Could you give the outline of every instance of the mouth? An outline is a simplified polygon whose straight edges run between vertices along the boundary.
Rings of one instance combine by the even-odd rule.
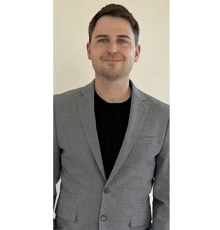
[[[108,62],[112,63],[116,63],[122,61],[121,59],[104,59],[102,60]]]

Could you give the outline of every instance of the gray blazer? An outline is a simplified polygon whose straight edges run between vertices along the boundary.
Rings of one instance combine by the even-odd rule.
[[[61,177],[61,183],[60,194],[56,209],[56,218],[57,230],[157,230],[169,230],[169,131],[168,127],[169,121],[169,106],[162,102],[142,92],[136,88],[132,81],[130,81],[132,88],[132,97],[129,121],[124,140],[116,162],[109,178],[106,180],[99,144],[94,113],[94,79],[91,83],[84,87],[73,90],[54,96],[54,197],[56,197],[56,192],[55,185]],[[149,201],[149,195],[153,186],[153,213],[151,216],[151,209]]]

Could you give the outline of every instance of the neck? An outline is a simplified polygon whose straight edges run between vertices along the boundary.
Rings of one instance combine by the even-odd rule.
[[[101,79],[96,77],[95,80],[95,90],[98,95],[104,100],[109,103],[122,103],[128,100],[131,96],[131,89],[129,86],[129,78],[118,79],[117,81],[109,81],[105,79]]]

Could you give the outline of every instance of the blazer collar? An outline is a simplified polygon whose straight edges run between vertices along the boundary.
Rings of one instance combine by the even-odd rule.
[[[80,89],[80,93],[85,96],[94,96],[94,88],[95,88],[94,86],[95,80],[94,80],[88,84]],[[129,85],[131,86],[132,90],[132,96],[136,96],[139,100],[144,101],[145,99],[143,92],[142,92],[138,89],[137,88],[132,81],[133,80],[129,80]]]
[[[132,96],[130,112],[128,125],[123,143],[112,171],[106,183],[107,184],[112,180],[117,172],[123,164],[125,160],[132,148],[137,138],[144,121],[147,113],[148,107],[144,102],[145,98],[144,94],[138,89],[130,79],[129,83],[132,89]],[[96,123],[94,109],[94,79],[91,83],[80,89],[80,91],[77,102],[77,107],[79,112],[80,118],[86,137],[91,149],[98,167],[101,173],[106,180],[102,158],[99,143],[97,131],[96,127]]]

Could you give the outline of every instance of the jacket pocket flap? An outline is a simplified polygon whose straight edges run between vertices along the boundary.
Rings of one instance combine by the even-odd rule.
[[[133,216],[131,219],[130,227],[131,225],[131,227],[135,227],[147,224],[148,223],[148,219],[146,215],[145,216],[141,215],[137,216]]]
[[[64,207],[60,206],[58,206],[56,210],[56,215],[57,215],[63,218],[64,219],[68,220],[72,222],[76,222],[77,221],[77,217],[76,210],[74,209],[70,210]]]

